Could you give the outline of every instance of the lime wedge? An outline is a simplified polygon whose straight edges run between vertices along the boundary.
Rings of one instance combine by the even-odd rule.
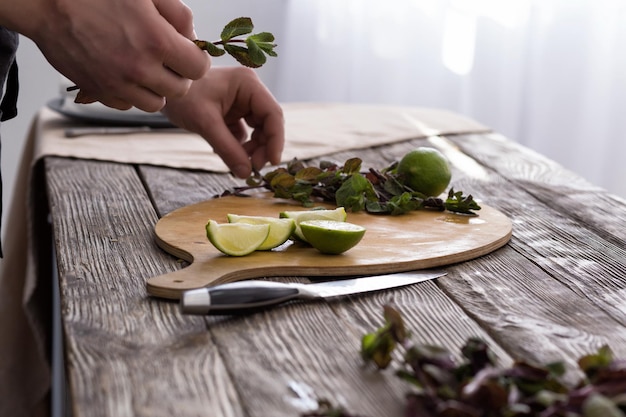
[[[206,231],[209,241],[219,250],[225,254],[233,256],[243,256],[251,253],[259,248],[261,244],[265,241],[269,233],[270,226],[267,224],[226,223],[220,224],[213,220],[209,220],[206,226]]]
[[[293,236],[298,239],[306,242],[307,240],[304,235],[303,235],[299,224],[303,221],[314,220],[331,220],[341,222],[345,222],[347,215],[344,207],[339,207],[335,209],[299,210],[301,211],[286,211],[280,212],[279,217],[282,218],[292,218],[295,222],[295,229],[293,233]]]
[[[322,253],[331,254],[340,254],[350,249],[359,243],[367,230],[363,227],[355,224],[342,221],[324,220],[307,220],[300,222],[301,230],[305,238],[311,245]]]
[[[286,242],[295,230],[295,220],[288,218],[280,218],[257,216],[252,216],[232,214],[227,214],[228,223],[241,223],[261,225],[265,224],[269,225],[269,233],[265,241],[256,250],[270,250]]]

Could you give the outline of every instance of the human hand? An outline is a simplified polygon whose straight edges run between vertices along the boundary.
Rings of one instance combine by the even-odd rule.
[[[184,97],[168,100],[162,112],[177,126],[199,134],[204,137],[237,177],[246,178],[251,174],[253,168],[259,170],[268,162],[274,164],[280,163],[284,140],[284,123],[282,109],[252,69],[241,67],[210,68],[202,79],[194,81],[188,93]],[[248,135],[247,125],[254,130]]]
[[[32,39],[55,68],[80,87],[82,100],[88,102],[97,100],[108,106],[120,109],[127,109],[133,106],[151,112],[160,110],[165,104],[167,98],[184,96],[191,84],[191,80],[202,78],[210,65],[210,58],[191,41],[194,37],[191,10],[179,0],[63,0],[52,2],[37,0],[20,0],[19,6],[0,4],[0,23]]]

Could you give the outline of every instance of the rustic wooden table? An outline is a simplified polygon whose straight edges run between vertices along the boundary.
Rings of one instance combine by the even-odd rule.
[[[355,155],[380,168],[418,145],[445,146],[453,166],[453,184],[507,214],[513,222],[513,237],[506,246],[484,257],[447,267],[447,277],[405,288],[344,299],[336,302],[294,303],[243,317],[181,316],[176,302],[148,297],[145,283],[151,277],[180,269],[186,265],[157,247],[152,233],[159,217],[180,207],[205,200],[236,184],[229,175],[51,157],[45,158],[45,173],[59,278],[69,413],[75,416],[273,416],[299,416],[310,398],[327,398],[365,416],[400,416],[407,386],[390,372],[378,372],[363,366],[359,353],[361,335],[382,325],[382,305],[391,299],[401,309],[416,341],[443,346],[455,352],[473,335],[486,340],[504,367],[516,358],[540,362],[563,359],[574,376],[575,359],[608,343],[617,356],[626,357],[626,202],[588,183],[549,160],[495,133],[414,140],[380,148],[340,153],[326,158],[342,161]]]

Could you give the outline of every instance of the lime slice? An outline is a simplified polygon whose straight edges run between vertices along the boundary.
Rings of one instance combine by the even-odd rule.
[[[243,256],[249,254],[258,249],[261,244],[265,241],[269,233],[270,226],[267,224],[226,223],[220,224],[213,220],[209,220],[206,226],[206,231],[209,241],[219,250],[225,254],[233,256]]]
[[[279,217],[282,218],[292,218],[295,222],[295,229],[293,233],[293,236],[298,239],[306,242],[307,240],[304,235],[303,235],[299,224],[303,221],[314,220],[331,220],[341,222],[345,222],[347,215],[344,207],[339,207],[335,209],[318,209],[312,210],[286,211],[280,212]]]
[[[322,253],[331,254],[340,254],[350,249],[359,243],[363,237],[366,231],[365,227],[344,221],[322,220],[308,220],[300,222],[301,230],[305,238],[311,245]]]
[[[265,241],[256,250],[269,250],[278,246],[287,241],[295,229],[295,220],[288,218],[280,218],[257,216],[252,216],[232,214],[227,214],[228,223],[265,224],[269,225],[269,233]]]

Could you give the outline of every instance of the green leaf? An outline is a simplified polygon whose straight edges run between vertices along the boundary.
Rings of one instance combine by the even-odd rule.
[[[223,30],[220,36],[221,40],[225,42],[237,36],[246,34],[251,33],[254,27],[252,21],[249,17],[241,17],[233,20],[226,25]]]
[[[377,200],[376,195],[371,183],[361,174],[353,174],[343,182],[343,183],[335,193],[336,202],[337,206],[343,206],[351,211],[356,212],[365,209],[365,200]]]
[[[373,214],[388,214],[387,205],[378,201],[367,201],[365,205],[365,208],[368,213]]]
[[[251,38],[246,38],[246,44],[248,48],[248,53],[249,57],[252,62],[260,67],[266,62],[266,57],[263,51]]]
[[[388,330],[388,325],[379,329],[373,333],[366,334],[362,337],[361,344],[361,356],[366,363],[373,362],[380,369],[384,369],[389,366],[392,360],[392,356],[391,355],[395,348],[396,344]]]
[[[247,48],[242,47],[230,44],[224,45],[224,49],[241,64],[248,67],[253,68],[257,68],[261,66],[252,60],[249,53]]]
[[[246,40],[246,42],[252,42],[266,54],[273,57],[277,57],[277,53],[273,49],[277,46],[274,42],[274,35],[268,32],[262,32],[257,34],[249,36]]]
[[[316,167],[305,167],[295,173],[295,177],[297,180],[309,182],[316,182],[318,175],[322,174],[322,170]]]
[[[274,175],[271,181],[271,186],[274,192],[274,196],[277,198],[291,198],[292,194],[291,190],[295,186],[296,182],[295,178],[289,174],[285,172],[281,172]]]
[[[392,195],[400,195],[406,192],[405,188],[395,177],[391,176],[389,176],[383,185],[383,189]]]
[[[201,40],[194,40],[194,42],[199,48],[204,50],[208,52],[210,56],[217,57],[221,56],[226,53],[225,51],[214,44],[210,42]]]
[[[362,160],[359,158],[349,158],[345,163],[342,169],[342,171],[346,174],[350,175],[351,174],[358,174],[360,171],[362,163]]]
[[[453,212],[476,216],[475,215],[474,210],[480,210],[481,208],[479,204],[473,199],[472,195],[464,196],[462,191],[455,192],[452,187],[449,191],[448,196],[444,204],[446,209]]]
[[[286,168],[289,173],[293,175],[294,175],[299,171],[305,168],[305,167],[304,163],[296,158],[295,158],[288,162],[288,163]]]
[[[248,39],[250,39],[257,43],[271,43],[275,41],[275,38],[273,34],[269,32],[259,32],[261,33],[254,34],[249,36]]]
[[[610,348],[607,345],[603,346],[594,354],[585,355],[578,360],[578,364],[580,369],[584,371],[588,378],[593,379],[598,371],[603,368],[608,367],[613,360],[613,354]]]
[[[564,362],[560,361],[555,361],[557,362],[552,362],[545,365],[545,368],[555,377],[561,377],[565,374],[566,370]]]
[[[400,195],[392,197],[387,204],[387,210],[389,214],[394,215],[399,215],[418,209],[421,203],[412,197],[411,193],[406,192]]]
[[[400,312],[389,304],[383,305],[383,314],[386,321],[389,324],[390,332],[395,341],[399,343],[404,343],[408,336],[408,332],[405,327],[404,321]]]

